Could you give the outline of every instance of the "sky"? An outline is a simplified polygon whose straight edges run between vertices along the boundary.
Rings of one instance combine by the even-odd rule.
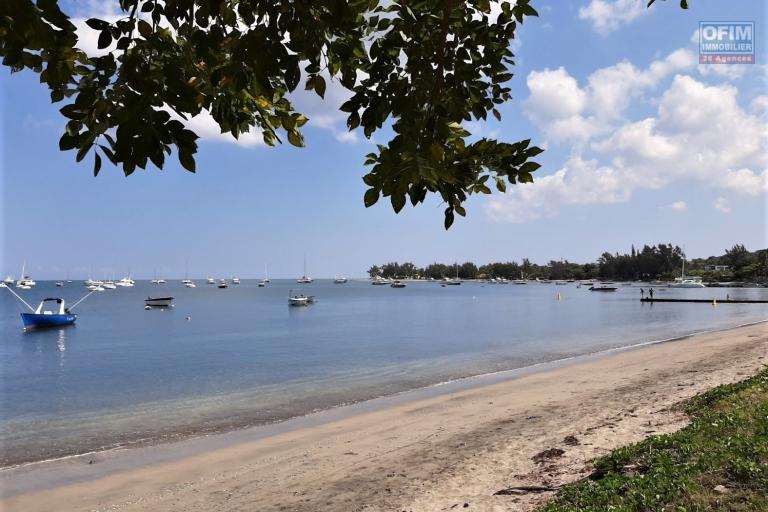
[[[472,196],[466,205],[468,214],[446,232],[443,228],[443,207],[437,197],[395,215],[387,200],[367,209],[363,205],[364,155],[389,134],[378,133],[369,141],[359,132],[347,133],[343,115],[336,109],[346,97],[342,88],[331,82],[324,102],[301,90],[292,98],[296,107],[311,119],[305,127],[306,148],[264,146],[256,132],[235,141],[202,115],[190,125],[200,136],[196,175],[187,172],[172,158],[162,171],[150,168],[127,177],[106,162],[98,178],[92,176],[92,156],[79,165],[71,152],[60,152],[57,144],[65,122],[34,74],[0,68],[0,179],[1,273],[18,277],[23,261],[34,279],[122,277],[130,272],[135,278],[194,276],[263,277],[265,265],[271,278],[301,276],[305,256],[308,273],[314,277],[363,276],[371,265],[394,261],[430,262],[531,260],[542,264],[550,260],[594,261],[605,251],[629,252],[631,245],[670,243],[684,246],[689,258],[720,254],[737,242],[753,250],[766,247],[768,88],[766,82],[766,3],[749,0],[693,0],[688,11],[679,10],[677,1],[660,2],[645,10],[645,0],[532,0],[541,17],[527,19],[512,45],[516,54],[511,101],[500,108],[503,120],[465,124],[474,137],[489,136],[511,142],[527,138],[545,149],[533,184],[510,186],[506,194]],[[698,64],[699,21],[755,21],[756,64]],[[88,1],[63,4],[82,31],[82,48],[95,53],[95,38],[83,22],[90,17],[115,15],[109,2]]]

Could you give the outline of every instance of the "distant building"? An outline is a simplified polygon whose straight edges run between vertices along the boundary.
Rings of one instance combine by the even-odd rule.
[[[706,265],[704,270],[711,271],[728,271],[730,270],[730,266],[728,265]]]

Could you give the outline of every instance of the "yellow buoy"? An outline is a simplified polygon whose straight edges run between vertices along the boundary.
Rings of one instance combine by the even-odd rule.
[[[713,298],[712,303],[713,306],[717,306],[717,302],[715,298]]]

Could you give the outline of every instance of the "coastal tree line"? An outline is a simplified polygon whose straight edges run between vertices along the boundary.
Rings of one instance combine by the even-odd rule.
[[[517,279],[553,279],[660,280],[676,278],[681,274],[684,255],[681,247],[670,244],[658,244],[654,246],[644,245],[640,250],[632,246],[628,254],[604,252],[595,262],[577,263],[566,260],[553,260],[544,264],[533,263],[528,258],[521,261],[494,262],[480,265],[473,262],[435,263],[420,267],[411,262],[391,262],[370,267],[368,273],[370,277],[409,279],[441,279],[445,277],[464,279],[487,279],[494,278]],[[736,244],[721,255],[687,261],[685,273],[690,276],[700,276],[707,281],[747,281],[768,282],[768,248],[750,252],[743,244]]]

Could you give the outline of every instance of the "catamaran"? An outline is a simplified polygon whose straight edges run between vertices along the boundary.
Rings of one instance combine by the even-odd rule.
[[[682,268],[680,277],[675,278],[673,282],[668,285],[671,288],[704,288],[705,286],[702,281],[702,278],[698,276],[685,276],[685,254],[683,254]]]

